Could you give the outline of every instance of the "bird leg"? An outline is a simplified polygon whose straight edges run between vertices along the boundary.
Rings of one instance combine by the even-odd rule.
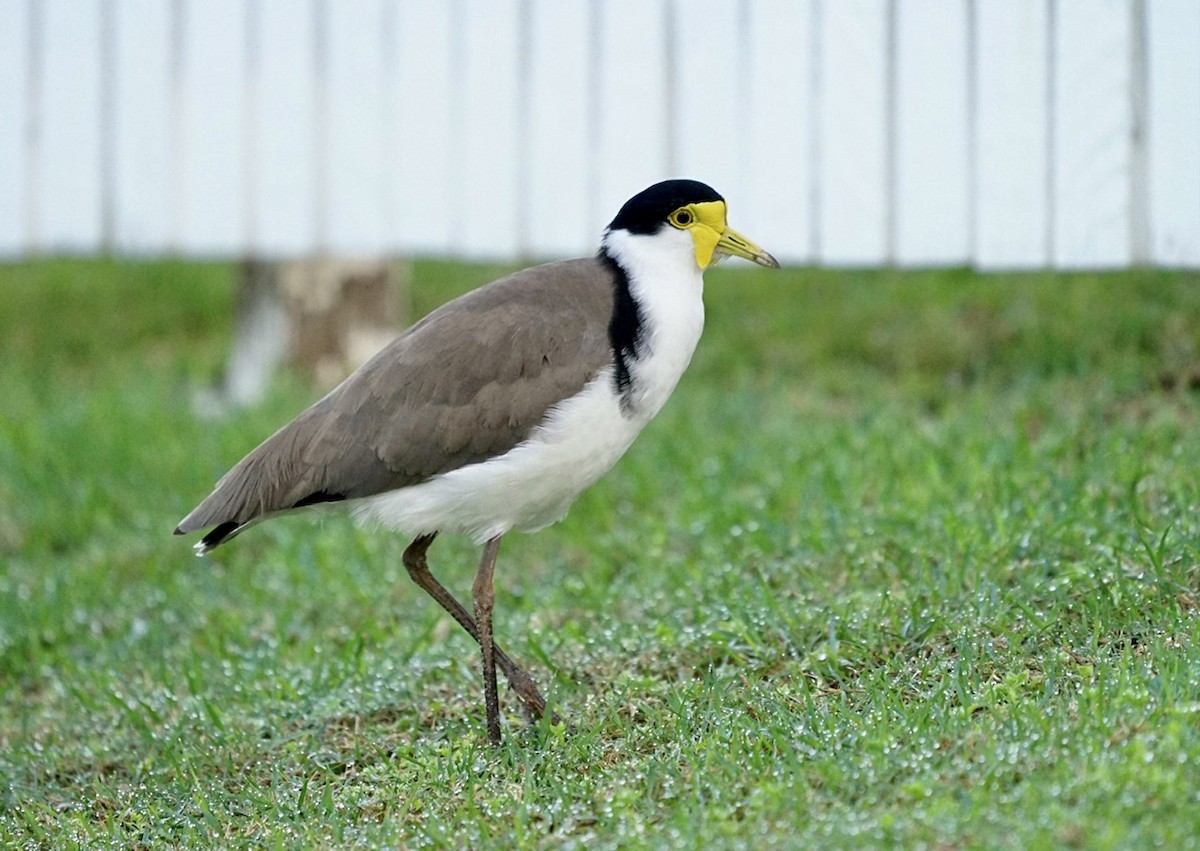
[[[501,537],[499,535],[486,542],[472,588],[472,592],[481,649],[488,739],[491,744],[499,745],[501,741],[493,636],[492,615],[494,604],[493,571]]]
[[[403,559],[406,568],[413,581],[428,594],[468,632],[475,641],[480,642],[480,634],[475,620],[462,604],[433,576],[428,567],[426,553],[437,533],[419,536],[404,550]],[[500,647],[493,644],[494,661],[504,673],[512,689],[517,693],[527,720],[531,722],[540,718],[545,712],[546,702],[530,675],[514,662]]]

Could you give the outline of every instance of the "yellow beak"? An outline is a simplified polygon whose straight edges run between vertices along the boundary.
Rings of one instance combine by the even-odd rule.
[[[779,268],[779,264],[775,258],[756,244],[728,226],[726,222],[726,207],[722,200],[694,204],[689,206],[694,215],[694,222],[689,225],[694,240],[697,262],[701,269],[709,268],[715,257],[736,256],[770,268]]]
[[[738,256],[768,268],[779,268],[780,264],[774,257],[756,244],[731,228],[727,227],[716,243],[715,250],[716,254]]]

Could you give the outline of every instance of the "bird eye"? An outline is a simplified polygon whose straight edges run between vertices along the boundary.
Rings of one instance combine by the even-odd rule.
[[[693,215],[687,208],[683,208],[676,211],[671,217],[672,221],[676,226],[685,227],[689,225],[693,222]]]

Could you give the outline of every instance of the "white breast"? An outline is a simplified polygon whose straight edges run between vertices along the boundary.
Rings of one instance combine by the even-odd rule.
[[[667,227],[652,236],[641,236],[622,231],[606,234],[605,247],[624,268],[629,278],[631,291],[640,308],[643,324],[642,357],[630,364],[636,415],[644,417],[643,425],[658,412],[671,394],[690,361],[703,330],[704,316],[702,271],[695,262],[694,243],[690,234]]]
[[[414,536],[437,531],[466,533],[480,543],[512,529],[533,531],[560,520],[576,497],[611,468],[633,441],[645,423],[623,415],[615,392],[611,367],[598,375],[581,393],[560,404],[528,439],[501,456],[457,469],[420,484],[360,500],[353,508],[358,515]]]
[[[534,531],[562,519],[575,498],[610,469],[666,401],[689,363],[703,327],[702,274],[695,264],[691,236],[682,232],[643,237],[620,232],[607,235],[609,251],[627,271],[632,294],[639,304],[643,324],[641,357],[630,361],[631,405],[622,410],[611,367],[604,370],[579,393],[556,406],[528,439],[501,456],[454,470],[420,484],[359,500],[351,506],[357,515],[411,535],[439,532],[462,532],[481,542],[514,529]]]

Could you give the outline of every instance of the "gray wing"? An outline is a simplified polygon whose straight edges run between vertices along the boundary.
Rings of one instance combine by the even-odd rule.
[[[438,309],[400,336],[327,395],[248,454],[219,481],[212,494],[179,523],[177,534],[218,526],[202,543],[205,550],[228,539],[245,525],[270,514],[315,503],[362,497],[422,482],[432,476],[503,453],[526,438],[555,404],[576,393],[612,361],[608,327],[613,308],[613,282],[610,271],[594,258],[532,267],[477,289]]]

